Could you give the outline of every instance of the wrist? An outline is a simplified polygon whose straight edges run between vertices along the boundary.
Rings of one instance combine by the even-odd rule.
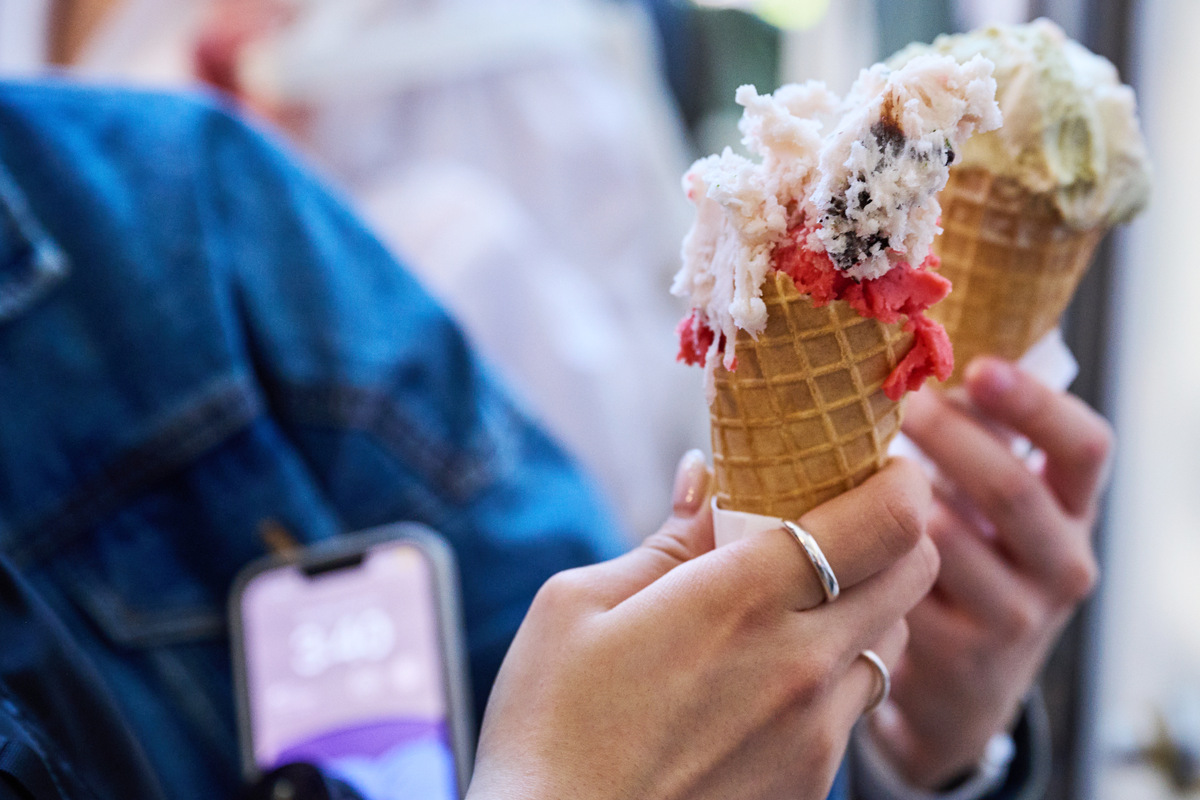
[[[967,769],[956,769],[953,777],[938,784],[935,789],[916,785],[904,776],[894,763],[886,756],[872,736],[867,725],[860,725],[855,730],[851,744],[851,755],[854,765],[854,777],[859,796],[867,800],[977,800],[998,789],[1005,782],[1015,751],[1013,739],[1007,732],[998,733],[989,739],[984,747],[982,756]]]

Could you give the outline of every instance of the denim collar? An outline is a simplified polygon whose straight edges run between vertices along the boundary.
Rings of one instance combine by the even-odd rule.
[[[35,217],[14,179],[0,161],[0,323],[10,321],[68,275],[69,259]]]

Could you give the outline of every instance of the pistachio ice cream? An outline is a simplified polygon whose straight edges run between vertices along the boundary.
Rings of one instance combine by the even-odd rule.
[[[1134,91],[1121,83],[1114,65],[1067,37],[1057,25],[1044,18],[1028,24],[986,27],[970,33],[937,37],[932,45],[912,44],[887,61],[894,67],[931,53],[948,55],[963,63],[980,55],[993,63],[1003,126],[973,138],[963,147],[960,169],[982,168],[997,176],[1011,178],[1030,193],[1049,195],[1067,223],[1079,229],[1113,225],[1131,220],[1147,203],[1150,183],[1149,159],[1138,121]]]

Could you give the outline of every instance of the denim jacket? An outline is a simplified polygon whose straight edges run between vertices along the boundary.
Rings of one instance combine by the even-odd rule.
[[[226,596],[235,572],[265,551],[263,526],[281,526],[303,543],[396,520],[422,521],[447,537],[458,557],[472,679],[479,711],[504,653],[538,586],[555,571],[617,554],[621,538],[592,488],[555,445],[521,414],[469,350],[456,326],[329,192],[271,143],[207,100],[56,85],[0,84],[0,419],[0,560],[12,568],[111,697],[168,798],[215,800],[235,794],[239,775],[225,616]],[[36,672],[38,654],[0,657],[0,695],[13,694],[14,675]],[[94,768],[83,782],[102,798],[136,797]],[[57,677],[49,665],[40,677],[49,686]]]

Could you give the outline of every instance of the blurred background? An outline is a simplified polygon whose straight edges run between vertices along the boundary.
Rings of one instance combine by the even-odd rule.
[[[1071,35],[1112,60],[1137,91],[1157,178],[1150,211],[1106,241],[1069,314],[1066,335],[1082,367],[1073,390],[1112,419],[1119,435],[1116,474],[1100,537],[1105,574],[1099,594],[1074,623],[1044,677],[1057,742],[1052,798],[1200,798],[1200,407],[1188,398],[1200,388],[1200,361],[1189,346],[1200,339],[1200,316],[1183,307],[1200,294],[1200,272],[1183,235],[1200,214],[1192,179],[1200,179],[1197,147],[1200,7],[1194,0],[276,0],[0,0],[0,78],[22,78],[56,69],[78,80],[220,91],[315,165],[458,318],[507,383],[593,473],[636,540],[661,522],[675,460],[685,449],[708,442],[699,371],[675,365],[673,329],[682,311],[667,291],[690,215],[678,179],[692,158],[737,144],[735,87],[747,82],[766,92],[783,82],[819,78],[843,93],[860,69],[910,42],[991,22],[1051,17]]]

